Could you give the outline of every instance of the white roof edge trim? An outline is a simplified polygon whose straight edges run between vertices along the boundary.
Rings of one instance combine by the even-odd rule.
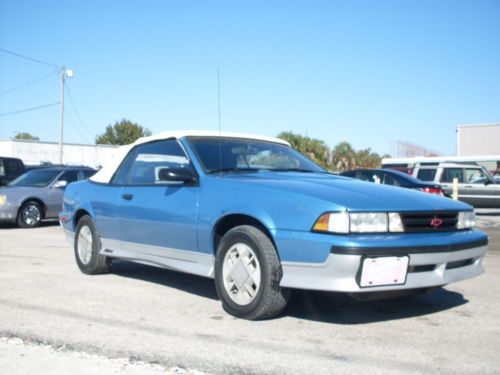
[[[158,133],[158,134],[146,137],[141,137],[131,144],[122,146],[117,149],[111,161],[90,178],[91,181],[102,183],[109,183],[115,172],[131,149],[137,145],[157,140],[161,140],[171,138],[180,139],[186,137],[213,137],[238,138],[264,141],[268,142],[277,143],[289,146],[291,145],[287,141],[277,138],[243,133],[225,132],[213,131],[182,130],[178,131],[167,131]]]

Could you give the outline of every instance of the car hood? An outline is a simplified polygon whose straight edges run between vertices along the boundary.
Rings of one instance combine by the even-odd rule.
[[[446,210],[471,210],[469,205],[436,195],[403,188],[360,181],[355,179],[326,174],[311,173],[279,172],[259,172],[257,173],[233,173],[224,175],[223,180],[227,182],[266,189],[277,190],[303,196],[303,199],[319,199],[327,202],[335,209],[346,209],[352,211],[423,211]]]

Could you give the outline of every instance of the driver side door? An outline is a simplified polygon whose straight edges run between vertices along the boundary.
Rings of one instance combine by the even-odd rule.
[[[113,185],[121,185],[116,207],[115,215],[120,243],[120,256],[167,266],[183,261],[196,263],[197,241],[197,217],[199,188],[198,184],[173,183],[162,179],[162,174],[169,170],[180,169],[189,170],[192,174],[196,173],[183,149],[175,139],[169,139],[139,145],[131,151],[113,179]]]

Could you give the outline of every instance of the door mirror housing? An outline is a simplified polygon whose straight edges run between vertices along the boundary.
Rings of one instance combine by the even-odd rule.
[[[55,188],[65,188],[68,184],[69,183],[65,180],[59,180],[55,182],[53,186]]]
[[[160,183],[165,182],[163,183],[180,184],[191,184],[196,183],[196,178],[193,173],[189,170],[184,168],[161,168],[158,173],[158,180]]]

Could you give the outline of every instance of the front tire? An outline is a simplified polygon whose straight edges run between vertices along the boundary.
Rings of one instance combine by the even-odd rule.
[[[38,227],[41,223],[43,215],[42,207],[38,202],[34,201],[28,201],[22,205],[18,213],[17,222],[18,226],[22,228],[33,228]]]
[[[232,229],[225,234],[218,246],[215,261],[215,281],[217,292],[225,311],[234,316],[250,320],[257,320],[270,318],[279,314],[286,305],[290,291],[283,289],[279,286],[282,276],[282,268],[274,246],[269,237],[256,227],[243,225]]]
[[[109,263],[107,257],[100,254],[100,241],[96,231],[95,225],[91,217],[85,214],[78,222],[75,233],[74,246],[75,258],[80,271],[88,275],[103,274],[109,272]]]

